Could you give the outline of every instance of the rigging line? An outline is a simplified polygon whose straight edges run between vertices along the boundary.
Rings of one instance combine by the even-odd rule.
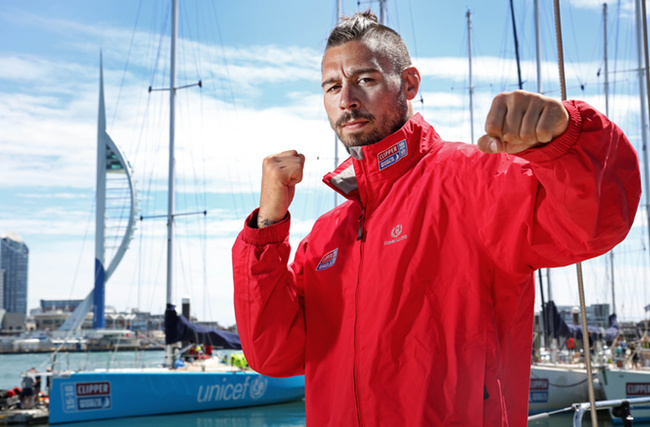
[[[213,2],[209,3],[212,7],[213,22],[216,23],[216,33],[218,37],[217,41],[221,49],[221,53],[223,60],[223,67],[225,71],[226,84],[224,89],[228,93],[234,112],[237,112],[237,104],[233,89],[231,82],[232,80],[230,74],[228,61],[228,57],[223,43],[223,38],[221,34],[221,29],[219,24],[218,15]]]
[[[408,1],[409,9],[409,14],[411,26],[411,30],[413,39],[414,52],[416,57],[418,57],[417,40],[414,27],[413,10],[411,1]]]
[[[181,43],[182,43],[181,52],[190,52],[189,56],[193,57],[194,65],[194,70],[198,80],[200,75],[198,67],[199,63],[197,56],[198,46],[200,46],[199,35],[200,26],[198,23],[199,13],[191,13],[195,20],[194,24],[190,24],[189,19],[190,13],[186,13],[185,10],[181,10],[180,15],[184,25],[178,26],[185,32],[187,32],[187,37],[178,38]],[[186,2],[181,2],[178,6],[184,8],[189,7]],[[187,72],[188,68],[184,66],[183,70]],[[194,29],[196,29],[196,34],[192,34]]]
[[[180,238],[176,242],[183,242],[185,245],[177,244],[176,246],[177,252],[179,255],[178,260],[182,269],[181,270],[178,275],[184,279],[183,283],[185,287],[185,292],[190,295],[193,295],[192,281],[192,272],[191,268],[185,268],[186,263],[185,258],[190,259],[190,255],[183,258],[183,250],[190,251],[190,245],[187,244],[191,234],[188,230],[188,224],[184,221],[178,221],[175,231],[175,240],[177,236]],[[187,189],[182,192],[183,197],[178,200],[188,206],[187,200],[188,186],[186,173],[177,174],[177,178],[182,180],[182,188]],[[185,121],[189,114],[185,114],[185,108],[180,108],[187,106],[180,102],[177,105],[179,106],[178,113],[179,122]],[[194,159],[190,152],[190,160],[192,163],[192,169],[195,175],[196,170],[193,163]],[[180,225],[183,225],[183,236],[186,239],[180,239],[181,235]],[[179,215],[175,213],[174,218],[176,219]]]
[[[174,238],[178,242],[183,242],[185,245],[176,244],[176,250],[178,263],[180,267],[180,271],[174,270],[178,278],[182,279],[183,286],[186,294],[193,295],[193,286],[192,269],[187,266],[188,264],[186,260],[191,258],[188,253],[191,247],[188,243],[191,234],[188,230],[188,222],[178,220]],[[187,123],[191,118],[191,114],[188,114],[189,109],[189,94],[183,94],[188,96],[178,97],[178,123]],[[182,181],[181,188],[188,189],[187,177],[186,173],[178,173],[176,178]],[[194,165],[194,157],[190,149],[190,160],[192,164],[192,168],[195,183],[196,181],[196,169]],[[177,202],[181,202],[187,205],[187,189],[182,194],[183,197],[178,199]],[[175,214],[174,218],[180,217],[180,214]],[[181,233],[181,225],[183,225],[183,232]],[[180,239],[181,234],[186,239]],[[180,283],[177,279],[173,283]],[[192,128],[191,123],[188,127]]]
[[[393,21],[389,19],[390,15],[388,12],[388,8],[386,4],[383,6],[385,7],[386,17],[385,16],[386,25],[395,30],[400,34],[402,34],[401,28],[400,25],[400,21],[398,13],[399,9],[396,5],[394,9],[393,8],[395,15],[396,19],[395,20],[396,23],[393,27],[392,22]],[[387,4],[387,0],[383,0],[386,2]]]
[[[578,284],[583,335],[583,346],[584,350],[588,382],[589,400],[590,398],[592,426],[596,427],[598,426],[596,414],[595,397],[589,343],[587,332],[588,331],[583,280],[581,263],[576,264]],[[554,9],[557,47],[558,53],[558,64],[562,93],[562,101],[566,100],[566,86],[564,66],[564,58],[562,36],[560,13],[560,5],[559,0],[554,0]]]
[[[191,188],[195,189],[189,193],[194,195],[194,202],[198,208],[204,200],[199,200],[200,192],[196,190],[199,186],[200,181],[198,177],[197,170],[198,170],[195,152],[196,150],[192,149],[193,144],[184,138],[183,142],[185,142],[189,156],[189,158],[192,174],[190,178],[193,184]],[[189,129],[198,128],[193,123],[192,119],[194,117],[191,113],[191,105],[193,104],[190,100],[190,93],[178,100],[184,101],[181,106],[185,109],[179,109],[181,120],[185,120]],[[196,140],[200,141],[204,140],[202,133]],[[183,174],[182,176],[185,181],[186,174]],[[200,114],[199,117],[202,121],[202,117]],[[184,117],[183,114],[184,112],[187,112]],[[187,200],[186,196],[183,200]],[[201,206],[205,207],[205,203]],[[188,186],[186,183],[186,189]],[[186,136],[189,132],[185,134]]]
[[[508,86],[512,84],[508,82],[512,79],[510,79],[509,67],[507,66],[508,62],[509,53],[508,46],[508,30],[509,26],[507,17],[504,18],[505,21],[501,27],[502,28],[500,58],[501,62],[501,69],[498,75],[500,76],[500,80],[498,83],[498,87],[497,92],[501,92],[509,90]],[[478,85],[474,84],[475,89],[482,86],[488,86],[486,85]],[[488,85],[492,87],[492,84]]]
[[[409,9],[409,13],[411,25],[411,29],[413,41],[414,53],[416,58],[420,56],[418,54],[417,43],[417,39],[414,27],[414,23],[412,6],[412,2],[408,0]],[[424,101],[421,89],[419,92],[421,108],[424,110]]]
[[[577,42],[578,38],[576,34],[575,25],[575,21],[573,17],[573,8],[569,5],[568,9],[570,16],[569,22],[571,23],[571,28],[573,37],[572,39],[577,59],[576,63],[581,64],[579,57],[579,53],[582,51],[578,47]],[[584,83],[581,80],[580,76],[584,74],[582,71],[576,71],[575,73],[578,81],[582,84]],[[580,67],[578,64],[578,70]]]
[[[156,197],[152,196],[154,183],[156,179],[154,175],[159,158],[157,155],[148,155],[147,149],[145,149],[145,167],[143,173],[146,179],[145,192],[144,201],[142,210],[149,209],[154,209],[156,204]],[[149,303],[149,312],[153,307],[153,303],[156,290],[152,284],[158,282],[158,276],[161,270],[163,270],[162,265],[161,255],[159,255],[158,268],[154,267],[153,256],[150,257],[150,262],[147,263],[148,269],[145,276],[149,279],[148,286],[149,294],[147,300]],[[146,109],[153,112],[145,115],[146,119],[141,128],[141,133],[148,132],[152,129],[149,118],[152,115],[158,115],[158,122],[162,121],[159,115],[163,114],[163,110],[162,105],[164,101],[160,99],[157,104],[158,108],[152,108],[152,100],[151,95],[149,95]],[[154,243],[153,239],[147,239],[148,245],[148,251],[152,256],[154,253]],[[147,250],[143,249],[140,254],[139,266],[144,268],[144,255]],[[160,145],[164,139],[161,135],[153,136],[153,140]],[[151,169],[147,169],[147,164],[150,157],[153,157]],[[152,224],[146,232],[155,235]],[[154,147],[153,152],[156,153],[161,151],[159,147]],[[144,239],[145,230],[143,228],[140,234]],[[157,126],[153,129],[162,132],[161,127]],[[151,136],[148,140],[152,140]]]
[[[618,0],[617,3],[616,20],[615,39],[614,44],[615,48],[614,53],[614,73],[618,72],[617,69],[618,65],[619,41],[620,26],[621,4],[621,0]],[[616,80],[612,84],[612,93],[616,93]]]
[[[564,57],[562,41],[561,30],[560,14],[559,7],[559,0],[554,0],[555,12],[555,17],[556,37],[558,60],[559,75],[561,90],[561,99],[566,101],[566,85],[564,69]]]
[[[214,32],[217,36],[217,42],[221,52],[223,72],[223,78],[218,78],[221,76],[214,76],[215,81],[223,81],[223,92],[225,95],[224,103],[231,102],[227,106],[231,107],[231,111],[228,111],[229,114],[236,114],[238,111],[238,107],[231,82],[232,82],[230,74],[228,57],[221,33],[218,16],[213,2],[210,2],[211,7],[210,11],[212,15],[210,22],[215,23],[215,30]],[[240,180],[249,183],[249,187],[247,193],[251,199],[249,204],[244,200],[245,194],[240,188],[238,191],[231,191],[233,201],[238,212],[243,213],[244,207],[250,204],[254,205],[256,204],[255,195],[257,190],[253,189],[252,184],[254,181],[251,176],[249,168],[243,168],[248,171],[247,180]],[[226,162],[226,171],[228,176],[232,176],[231,162]],[[233,180],[229,179],[228,184],[232,190],[233,190]],[[235,172],[240,176],[241,168],[235,168]],[[218,97],[215,90],[215,99],[218,99]],[[235,193],[239,197],[234,197]]]
[[[119,105],[121,97],[122,89],[123,89],[126,76],[126,71],[128,67],[131,53],[134,42],[136,31],[138,25],[142,4],[142,0],[140,0],[136,14],[136,17],[129,46],[126,60],[123,71],[122,77],[114,110],[113,116],[111,120],[111,127],[115,120],[116,116],[119,109]]]
[[[169,12],[167,12],[163,21],[164,25],[160,33],[159,38],[158,49],[156,57],[154,61],[154,65],[152,68],[152,73],[150,83],[150,87],[155,87],[154,80],[155,82],[156,71],[158,67],[158,64],[161,58],[161,53],[163,45],[162,41],[165,37],[165,34],[167,30],[167,25],[169,18]]]
[[[202,192],[195,192],[195,202],[198,205],[207,206],[207,181],[205,163],[205,132],[204,109],[204,100],[202,89],[199,93],[199,106],[200,112],[199,116],[201,133],[201,139],[202,143],[200,145],[202,162],[200,163],[202,167],[199,168],[199,173],[202,177],[197,176],[195,167],[195,188],[202,187]],[[209,298],[209,291],[207,277],[207,215],[204,214],[203,221],[196,221],[198,232],[201,252],[202,264],[202,284],[203,296],[202,319],[207,320],[206,314],[207,302]]]
[[[205,142],[206,138],[205,121],[205,107],[204,96],[203,91],[199,91],[199,100],[201,127],[202,140],[203,142],[201,145],[201,158],[202,166],[201,171],[202,175],[203,195],[203,201],[202,205],[207,208],[207,177],[205,163],[206,155],[206,146]]]
[[[90,209],[86,227],[86,231],[85,231],[79,256],[73,277],[72,284],[69,295],[68,299],[72,299],[72,295],[74,290],[81,263],[82,256],[85,252],[84,250],[86,241],[89,233],[90,224],[91,222],[91,218],[94,217],[94,212],[96,208],[96,195],[93,199],[93,209]]]
[[[228,56],[224,45],[218,18],[214,3],[209,3],[212,7],[210,11],[212,15],[210,22],[214,23],[216,29],[212,33],[217,35],[217,43],[221,54],[223,73],[223,79],[218,76],[214,76],[215,83],[223,81],[222,88],[224,96],[224,104],[230,102],[230,106],[232,107],[232,111],[226,111],[229,113],[236,114],[238,109],[231,82],[231,78],[229,69]],[[242,191],[234,191],[233,184],[233,180],[229,178],[228,183],[231,190],[232,200],[238,212],[243,212],[243,206],[247,205],[243,199],[244,196]],[[231,162],[225,162],[225,167],[228,177],[232,176]],[[219,97],[216,92],[216,83],[215,85],[214,98],[218,99]],[[250,176],[247,182],[252,183]],[[254,193],[251,187],[249,193]],[[236,193],[240,197],[234,197]],[[240,169],[235,168],[238,173]]]
[[[514,40],[515,53],[517,64],[518,83],[519,89],[523,89],[523,86],[521,74],[520,60],[519,51],[519,44],[517,35],[516,22],[515,18],[513,0],[510,0],[510,7]]]
[[[645,64],[646,89],[646,93],[648,102],[648,109],[650,112],[650,68],[648,54],[648,34],[647,27],[646,4],[646,0],[640,0],[642,7],[643,29],[644,48]],[[647,130],[643,129],[643,133]]]
[[[203,238],[201,241],[202,245],[201,245],[203,261],[202,265],[203,267],[202,271],[203,275],[203,319],[206,320],[213,320],[211,310],[209,310],[210,304],[207,304],[209,297],[209,291],[207,275],[207,216],[204,216],[202,221],[203,229]],[[205,314],[209,312],[209,317]]]
[[[186,295],[192,295],[191,272],[191,268],[186,269],[186,264],[183,250],[185,246],[183,245],[177,244],[175,248],[175,258],[179,267],[178,269],[174,269],[175,278],[173,282],[175,287],[174,291],[174,295],[180,295],[176,292],[178,291],[179,283],[182,283]],[[177,225],[174,230],[174,241],[178,242],[181,241],[180,236],[180,223],[177,222]],[[185,280],[179,280],[179,276],[184,279]],[[187,240],[187,232],[184,233]]]

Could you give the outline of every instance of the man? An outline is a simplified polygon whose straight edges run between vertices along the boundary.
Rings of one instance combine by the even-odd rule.
[[[302,175],[304,156],[290,150],[264,159],[260,208],[251,214],[233,249],[236,320],[249,366],[266,375],[279,376],[306,374],[306,416],[309,425],[464,426],[526,426],[534,302],[534,271],[538,268],[565,265],[605,253],[624,238],[632,224],[641,191],[637,156],[620,130],[588,105],[575,101],[565,103],[521,91],[497,95],[486,120],[486,133],[476,146],[444,142],[419,114],[413,114],[411,102],[419,90],[420,78],[398,33],[376,23],[376,17],[367,11],[339,24],[330,35],[321,66],[324,103],[332,127],[352,155],[324,181],[349,200],[321,217],[297,249],[294,262],[289,266],[289,206]]]
[[[23,374],[21,386],[22,386],[21,397],[22,400],[21,405],[21,409],[32,409],[34,402],[34,379],[33,374],[36,372],[34,368],[31,368],[28,372]]]

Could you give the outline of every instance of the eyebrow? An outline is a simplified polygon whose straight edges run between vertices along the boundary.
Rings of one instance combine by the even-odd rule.
[[[381,70],[375,67],[368,67],[366,68],[358,69],[354,70],[353,69],[349,76],[354,76],[367,73],[371,73],[380,72]],[[340,80],[339,78],[334,78],[334,77],[326,80],[322,82],[321,87],[323,88],[327,85],[336,82]]]

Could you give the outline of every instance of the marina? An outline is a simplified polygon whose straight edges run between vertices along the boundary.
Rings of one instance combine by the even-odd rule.
[[[0,389],[11,389],[20,385],[21,379],[20,373],[33,367],[38,371],[42,371],[49,367],[54,367],[54,371],[76,370],[108,369],[118,367],[135,370],[158,366],[165,351],[121,352],[80,352],[59,354],[53,366],[50,355],[44,354],[0,354]],[[182,414],[174,414],[121,418],[119,422],[123,426],[137,426],[156,425],[164,426],[183,425],[200,427],[213,426],[305,426],[304,413],[304,400],[298,400],[293,402],[239,409],[229,409]],[[555,427],[571,425],[573,414],[569,412],[531,421],[528,426]],[[115,425],[115,420],[96,420],[71,424],[77,426],[106,426]],[[617,426],[605,411],[599,411],[599,426]],[[585,416],[582,425],[587,426],[591,425],[589,417]],[[649,422],[634,422],[635,426],[650,426]],[[39,425],[48,425],[45,421]]]
[[[95,285],[74,315],[64,314],[68,321],[61,330],[76,331],[89,319],[94,323],[95,336],[54,337],[51,330],[36,321],[40,334],[0,340],[0,390],[10,390],[21,385],[21,374],[33,367],[41,375],[46,393],[33,410],[6,412],[0,416],[0,424],[64,425],[74,421],[77,426],[115,425],[115,417],[124,427],[150,425],[163,426],[182,425],[202,427],[213,426],[305,426],[304,377],[278,381],[278,388],[272,391],[274,380],[221,362],[231,351],[217,351],[212,364],[190,361],[183,367],[172,365],[181,359],[170,346],[164,351],[163,315],[155,314],[158,324],[150,336],[126,328],[137,320],[133,313],[105,317],[104,286],[117,263],[103,261],[103,254],[95,257]],[[529,399],[530,414],[542,414],[575,403],[588,401],[585,363],[548,364],[546,360],[533,366]],[[650,371],[628,365],[618,366],[611,360],[596,366],[594,385],[599,400],[650,395]],[[109,137],[104,117],[98,127],[98,147],[109,150],[97,152],[98,160],[111,161],[112,156],[120,158],[118,170],[131,174],[130,165]],[[137,209],[133,189],[129,180],[131,204],[128,216],[129,226],[112,257],[121,258],[129,242],[134,240],[133,223]],[[570,426],[573,415],[568,412],[530,420],[529,426]],[[172,241],[174,223],[185,225],[180,217],[187,211],[197,210],[205,216],[205,207],[202,201],[198,207],[184,207],[175,212],[172,204],[168,213],[168,242]],[[144,286],[133,273],[126,281],[116,273],[115,286],[120,285],[123,293],[130,286]],[[144,298],[158,301],[153,313],[158,313],[164,299],[161,286]],[[599,426],[615,425],[607,408],[599,412]],[[98,161],[98,182],[116,174]],[[633,409],[633,415],[650,420],[650,404]],[[198,239],[184,230],[190,237],[189,248],[203,247],[205,236]],[[151,232],[150,225],[139,225],[141,231],[148,231],[147,239],[154,235],[158,242],[163,240],[159,231]],[[220,250],[227,255],[235,235],[228,235]],[[248,202],[245,207],[239,207],[234,216],[243,218],[252,203]],[[205,253],[192,252],[187,258],[209,260]],[[98,225],[105,218],[98,205],[96,209]],[[167,303],[173,302],[171,283],[167,291]],[[173,78],[168,89],[173,94],[178,89]],[[160,197],[156,206],[149,206],[149,213],[160,210]],[[222,156],[211,157],[212,164],[221,164]],[[100,115],[104,115],[102,79]],[[227,294],[220,304],[230,304],[231,296]],[[257,400],[268,390],[269,400]],[[126,409],[104,416],[119,406]],[[106,293],[120,293],[107,285]],[[650,422],[643,421],[633,425],[650,426]],[[173,156],[170,152],[169,159],[171,177]],[[582,425],[591,425],[587,414]],[[153,200],[152,194],[146,194],[144,200]],[[93,315],[87,314],[93,304],[95,309]],[[231,221],[230,214],[219,220]],[[104,242],[100,241],[100,252],[105,249]],[[113,321],[113,329],[103,329]],[[150,282],[162,282],[158,276]],[[211,280],[210,287],[221,281]],[[158,178],[156,188],[163,188]],[[222,182],[230,182],[230,175]],[[617,305],[612,301],[613,313]],[[202,85],[200,81],[189,86]],[[627,247],[625,253],[634,252]]]
[[[53,366],[49,355],[41,354],[0,354],[0,389],[12,389],[20,385],[21,381],[20,373],[34,367],[38,372],[52,366],[54,371],[105,369],[120,367],[134,371],[138,371],[159,365],[164,355],[164,350],[141,352],[121,352],[61,353]],[[121,418],[119,422],[121,426],[142,426],[151,425],[172,426],[176,425],[201,426],[300,426],[304,425],[304,400],[298,399],[288,403],[272,405],[265,405],[242,409],[226,409],[215,411],[203,411],[185,414],[169,414],[162,416],[145,416]],[[43,410],[37,411],[15,411],[13,420],[33,414],[40,416],[37,425],[48,425],[47,419],[42,420]],[[115,425],[115,420],[95,420],[70,424],[76,426]],[[125,397],[131,400],[136,405],[142,401],[137,391],[142,388],[135,384]],[[0,426],[8,419],[0,418]],[[45,407],[44,401],[41,408]],[[18,425],[24,424],[18,421]]]

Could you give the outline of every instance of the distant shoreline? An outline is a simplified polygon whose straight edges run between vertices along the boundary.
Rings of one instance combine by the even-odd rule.
[[[106,349],[107,348],[87,349],[69,349],[61,350],[58,352],[71,353],[85,353],[108,352],[112,352],[116,351],[123,352],[154,351],[160,351],[164,350],[164,347],[153,347],[135,348],[131,347]],[[56,350],[39,350],[17,351],[12,351],[0,350],[0,355],[15,354],[15,355],[28,354],[40,354],[51,353]]]

